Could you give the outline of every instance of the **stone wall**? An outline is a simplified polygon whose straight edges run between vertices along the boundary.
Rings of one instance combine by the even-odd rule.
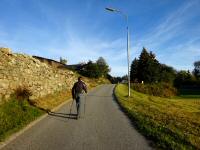
[[[65,70],[58,69],[50,66],[45,63],[43,63],[36,59],[31,56],[26,55],[22,54],[16,54],[12,53],[10,49],[6,48],[0,48],[0,101],[5,98],[6,99],[10,97],[10,96],[17,88],[22,87],[26,87],[30,90],[33,95],[29,98],[32,99],[36,99],[40,97],[42,97],[48,94],[65,89],[67,90],[71,89],[74,82],[75,82],[76,78],[73,72],[65,69]]]
[[[37,56],[31,56],[36,59],[37,59],[41,62],[45,63],[55,68],[66,68],[66,65],[54,60],[50,59]]]
[[[85,65],[86,64],[79,64],[69,65],[63,64],[57,61],[50,59],[37,56],[31,56],[36,59],[37,59],[42,62],[47,64],[55,68],[64,69],[76,70],[77,71],[82,69]]]

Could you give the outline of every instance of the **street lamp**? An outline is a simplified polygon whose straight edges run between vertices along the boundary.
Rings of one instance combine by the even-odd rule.
[[[128,16],[121,11],[113,8],[104,8],[107,10],[111,12],[115,12],[120,13],[123,17],[124,15],[127,25],[126,30],[127,28],[127,55],[128,69],[128,95],[130,98],[130,64],[129,66],[130,58],[130,51],[129,53],[130,49],[130,45],[128,44],[130,44],[129,39],[129,33],[128,20]]]

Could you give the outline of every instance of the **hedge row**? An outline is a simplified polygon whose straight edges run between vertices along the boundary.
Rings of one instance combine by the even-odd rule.
[[[132,83],[131,86],[131,88],[139,92],[147,94],[154,96],[165,97],[170,98],[168,97],[172,97],[176,95],[177,95],[177,89],[175,88],[171,85],[167,83],[163,83],[151,84],[146,84],[136,83]]]

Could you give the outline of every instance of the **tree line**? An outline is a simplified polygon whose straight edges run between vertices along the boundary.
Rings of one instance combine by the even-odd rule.
[[[85,64],[83,64],[81,69],[78,72],[82,75],[87,77],[96,78],[103,77],[107,77],[107,75],[110,71],[109,65],[108,65],[106,61],[103,57],[99,57],[96,61],[97,62],[94,62],[90,60]]]
[[[152,51],[148,52],[146,48],[143,48],[141,53],[138,58],[136,58],[132,61],[131,65],[130,74],[130,79],[132,83],[142,83],[146,84],[167,83],[178,88],[180,88],[186,86],[195,86],[200,87],[200,61],[198,61],[194,62],[194,70],[191,72],[183,70],[179,71],[176,70],[172,67],[165,64],[160,63],[156,58],[156,56]],[[81,64],[80,66],[81,66],[78,70],[78,71],[81,75],[89,77],[94,78],[104,77],[109,79],[112,83],[117,83],[122,81],[123,80],[127,80],[127,75],[126,75],[122,77],[114,77],[109,74],[110,70],[111,70],[105,59],[103,57],[99,57],[96,61],[92,61],[90,60],[86,63]]]
[[[137,83],[141,83],[142,81],[145,83],[160,83],[162,82],[169,83],[179,88],[182,86],[187,85],[200,85],[200,61],[198,61],[194,62],[194,69],[192,73],[188,71],[180,70],[182,71],[177,71],[172,67],[165,64],[161,64],[156,58],[156,56],[152,51],[148,52],[146,48],[143,48],[139,58],[135,58],[132,62],[131,66],[130,77],[131,82]]]

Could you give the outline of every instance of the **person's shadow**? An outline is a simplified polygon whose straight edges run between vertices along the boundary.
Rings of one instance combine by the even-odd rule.
[[[60,113],[48,111],[48,115],[56,117],[64,118],[73,119],[77,119],[77,114],[73,114],[73,113],[70,114]]]

